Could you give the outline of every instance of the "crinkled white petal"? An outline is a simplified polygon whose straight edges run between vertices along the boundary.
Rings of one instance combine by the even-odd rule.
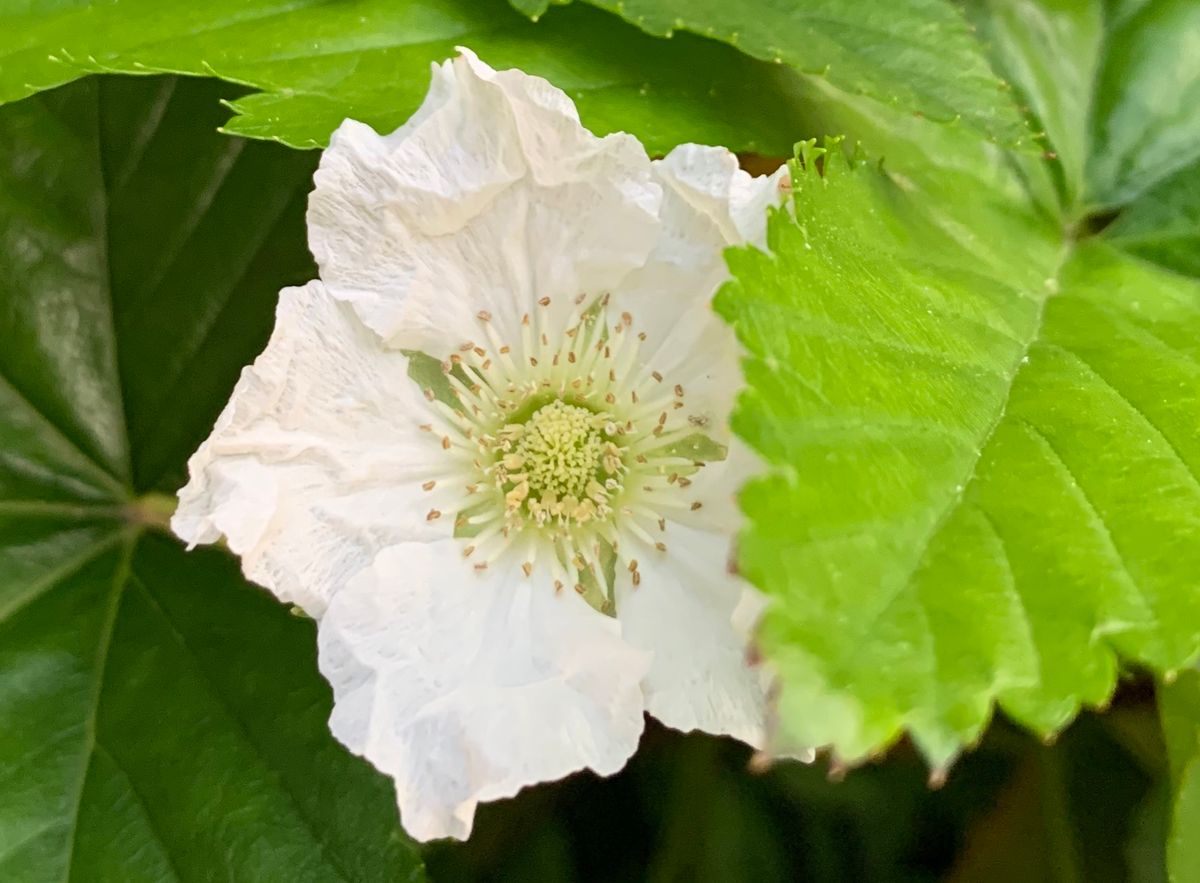
[[[223,535],[241,559],[246,576],[318,616],[331,595],[388,544],[409,540],[431,540],[449,535],[451,523],[426,519],[431,500],[419,486],[442,466],[428,437],[417,429],[426,404],[408,373],[408,357],[387,348],[346,306],[329,297],[319,282],[281,292],[274,332],[263,354],[244,371],[211,435],[189,461],[189,482],[181,491],[171,528],[189,544],[214,542]]]
[[[366,126],[349,120],[336,131],[322,157],[308,211],[309,241],[324,280],[335,296],[352,304],[364,322],[395,346],[419,349],[439,358],[479,334],[479,311],[491,314],[501,335],[510,340],[519,334],[521,318],[546,296],[564,319],[578,294],[601,294],[643,263],[655,237],[661,192],[643,148],[634,137],[620,133],[598,138],[582,127],[571,100],[544,80],[515,70],[496,72],[464,49],[459,57],[434,68],[434,82],[426,102],[411,121],[389,136],[381,136]]]
[[[666,531],[669,555],[647,547],[637,556],[641,579],[635,587],[628,572],[619,572],[616,590],[617,612],[626,642],[654,653],[653,662],[643,684],[648,711],[666,725],[684,731],[698,730],[719,735],[729,735],[758,748],[764,740],[767,674],[747,662],[747,629],[758,614],[757,593],[741,579],[730,573],[728,537],[673,522]]]
[[[519,571],[464,572],[461,545],[453,541],[391,546],[334,598],[319,625],[320,669],[334,687],[335,704],[330,726],[339,740],[394,779],[404,827],[416,839],[469,836],[477,803],[510,796],[526,785],[558,778],[586,767],[604,775],[617,771],[636,748],[643,725],[643,699],[639,684],[648,669],[649,656],[622,641],[618,622],[597,613],[570,590],[557,594],[546,578],[522,578]]]
[[[771,176],[753,177],[739,168],[736,157],[724,148],[688,144],[677,147],[662,160],[654,162],[654,171],[664,190],[658,239],[645,265],[629,275],[613,293],[619,310],[627,310],[635,317],[637,329],[648,336],[643,350],[648,364],[665,376],[678,378],[687,389],[690,413],[723,427],[741,382],[738,347],[731,329],[712,311],[711,300],[718,287],[729,277],[723,254],[727,247],[745,244],[765,248],[767,207],[781,202],[786,166]]]

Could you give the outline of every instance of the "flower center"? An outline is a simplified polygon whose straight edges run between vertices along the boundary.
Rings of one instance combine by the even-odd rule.
[[[701,508],[692,488],[694,475],[709,461],[725,458],[725,448],[704,435],[708,417],[686,410],[684,388],[644,365],[639,351],[646,334],[634,331],[633,317],[626,312],[609,324],[606,295],[568,317],[564,326],[549,320],[550,297],[537,302],[544,310],[522,316],[519,339],[504,340],[488,312],[478,314],[485,342],[466,341],[443,363],[421,354],[410,354],[410,375],[422,385],[433,412],[433,422],[424,425],[449,458],[444,475],[422,485],[454,509],[454,534],[462,539],[464,556],[476,570],[515,565],[528,576],[544,566],[552,576],[556,591],[569,586],[602,612],[613,612],[613,586],[619,566],[639,586],[638,555],[666,555],[668,550],[667,515]],[[433,508],[427,517],[442,518],[441,509]]]
[[[611,515],[611,497],[620,491],[621,450],[605,431],[605,424],[613,425],[610,416],[556,399],[537,409],[525,423],[509,423],[498,433],[504,451],[495,474],[497,486],[505,493],[506,508],[511,514],[522,511],[540,526],[552,519],[579,524]]]

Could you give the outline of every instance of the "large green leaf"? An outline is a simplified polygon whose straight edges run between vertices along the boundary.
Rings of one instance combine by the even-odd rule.
[[[956,6],[945,0],[858,0],[853,4],[832,0],[584,0],[619,15],[651,34],[669,36],[682,30],[724,41],[759,59],[787,64],[802,72],[821,75],[844,91],[864,94],[933,119],[962,121],[993,139],[1014,145],[1026,139],[1027,131]],[[513,0],[515,6],[538,17],[551,6],[551,0]]]
[[[779,212],[770,221],[770,256],[749,249],[730,255],[734,280],[718,295],[718,306],[748,349],[747,382],[734,425],[771,466],[742,493],[750,525],[741,542],[741,567],[773,599],[759,636],[782,681],[780,719],[785,739],[803,745],[831,745],[843,758],[860,759],[908,730],[934,764],[943,765],[981,732],[995,702],[1038,732],[1053,733],[1086,704],[1102,705],[1112,693],[1121,657],[1164,672],[1182,666],[1200,650],[1200,443],[1194,418],[1200,405],[1200,285],[1093,242],[1066,251],[1036,215],[986,189],[977,190],[967,230],[939,193],[902,174],[849,164],[837,150],[822,159],[809,150],[796,174],[794,214]]]
[[[332,697],[316,671],[314,628],[241,580],[234,561],[219,550],[186,554],[174,542],[144,530],[162,517],[140,491],[177,481],[184,459],[215,418],[239,369],[266,339],[277,288],[310,272],[303,246],[303,201],[313,157],[217,135],[220,90],[212,82],[144,79],[85,82],[0,109],[0,590],[0,878],[7,881],[344,880],[421,879],[420,862],[399,829],[390,784],[338,746],[326,729]]]
[[[1171,883],[1195,883],[1200,880],[1200,839],[1196,835],[1200,828],[1200,672],[1188,670],[1173,683],[1160,689],[1159,700],[1173,792],[1173,814],[1172,831],[1167,848]]]
[[[786,87],[786,71],[702,38],[658,41],[602,13],[585,8],[563,10],[535,26],[501,0],[214,0],[199,5],[176,0],[124,0],[120,2],[54,0],[34,6],[15,0],[0,0],[0,102],[72,80],[86,70],[137,73],[159,71],[218,76],[262,89],[234,103],[238,115],[227,127],[228,131],[304,147],[324,145],[330,132],[347,116],[362,120],[383,131],[394,129],[416,109],[427,88],[430,62],[453,56],[456,45],[467,45],[496,67],[516,66],[549,78],[576,99],[585,123],[599,132],[626,130],[638,135],[654,153],[688,140],[780,155],[792,150],[795,109]]]
[[[1013,80],[1034,121],[1044,130],[1047,145],[1061,165],[1065,211],[1072,219],[1096,210],[1122,206],[1159,181],[1200,158],[1200,115],[1194,111],[1200,100],[1200,53],[1196,50],[1200,24],[1200,5],[1191,0],[971,0],[967,6],[985,34],[1002,70]]]
[[[1124,209],[1105,233],[1105,238],[1128,252],[1192,277],[1200,278],[1200,161],[1167,179]]]

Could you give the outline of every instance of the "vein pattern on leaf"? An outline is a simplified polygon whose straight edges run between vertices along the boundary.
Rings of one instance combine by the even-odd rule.
[[[651,34],[666,36],[685,31],[728,43],[753,57],[790,66],[799,71],[826,77],[841,90],[871,97],[936,120],[959,121],[1003,144],[1018,145],[1028,140],[1028,133],[1001,83],[989,67],[984,51],[953,4],[940,0],[858,0],[853,5],[833,0],[628,0],[582,0],[618,15]],[[551,0],[512,0],[514,6],[529,15],[540,16],[552,5]]]
[[[1113,691],[1119,656],[1162,670],[1178,668],[1200,651],[1200,488],[1195,477],[1200,451],[1194,428],[1200,389],[1194,342],[1200,334],[1200,286],[1136,261],[1100,243],[1081,245],[1063,261],[1053,233],[1016,205],[980,235],[996,249],[984,258],[947,233],[939,202],[908,180],[847,162],[838,150],[823,157],[823,176],[814,171],[818,152],[807,150],[796,176],[795,217],[780,212],[771,223],[771,256],[740,251],[729,258],[735,279],[719,294],[718,309],[733,323],[748,351],[747,383],[734,426],[771,464],[769,474],[746,487],[742,502],[751,523],[740,548],[743,569],[773,600],[760,636],[782,679],[781,726],[784,741],[804,746],[832,745],[840,756],[859,760],[908,730],[934,764],[943,765],[980,734],[997,700],[1014,717],[1045,734],[1064,726],[1083,704],[1102,704]]]
[[[10,101],[93,72],[145,73],[159,72],[214,76],[261,89],[231,103],[238,115],[225,127],[230,132],[306,148],[324,146],[330,132],[348,116],[389,132],[409,117],[427,91],[430,63],[452,57],[458,44],[468,45],[498,69],[515,66],[551,79],[578,103],[584,123],[597,132],[628,131],[637,134],[650,151],[659,154],[684,141],[718,144],[775,155],[789,153],[798,127],[798,108],[786,84],[786,71],[707,40],[689,37],[668,42],[646,36],[609,15],[584,7],[562,10],[534,25],[502,0],[339,0],[217,0],[186,9],[154,0],[128,0],[119,4],[56,0],[33,13],[0,2],[0,101]]]

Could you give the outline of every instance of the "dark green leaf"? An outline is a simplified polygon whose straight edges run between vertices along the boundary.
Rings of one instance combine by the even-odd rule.
[[[1191,670],[1184,673],[1173,683],[1163,687],[1159,695],[1162,720],[1173,789],[1173,814],[1172,833],[1168,842],[1168,864],[1172,883],[1195,883],[1200,880],[1200,839],[1195,835],[1200,828],[1200,672]]]
[[[1002,70],[1012,78],[1033,119],[1045,130],[1047,143],[1061,165],[1065,213],[1072,220],[1091,211],[1122,206],[1163,179],[1200,158],[1200,65],[1196,42],[1200,27],[1200,5],[1191,0],[1137,0],[1123,3],[1110,0],[971,0],[967,7],[986,35]]]
[[[330,881],[420,880],[421,862],[400,829],[390,783],[339,747],[326,728],[332,697],[316,671],[313,623],[297,618],[239,577],[235,562],[219,551],[185,553],[173,542],[142,531],[161,516],[137,491],[178,480],[186,456],[211,425],[239,370],[265,341],[277,288],[310,272],[303,246],[302,206],[313,157],[218,135],[219,92],[212,82],[143,79],[84,83],[0,109],[0,193],[4,194],[0,266],[0,393],[9,397],[0,417],[0,776],[0,879],[7,881],[307,880]]]
[[[1162,265],[1183,274],[1200,278],[1200,162],[1172,176],[1130,204],[1104,233],[1107,239],[1127,252]]]
[[[584,0],[616,14],[652,34],[667,36],[683,30],[726,42],[761,60],[787,64],[801,72],[822,75],[841,90],[870,96],[913,113],[944,121],[961,119],[977,131],[1010,145],[1024,142],[1028,134],[1002,85],[989,67],[982,47],[970,34],[957,8],[943,0],[858,0],[854,4],[828,0]],[[550,5],[549,0],[514,0],[514,6],[531,15],[542,15]]]
[[[621,130],[637,134],[652,152],[663,152],[684,141],[714,143],[779,155],[790,152],[794,137],[796,108],[787,89],[786,72],[709,41],[691,37],[667,42],[655,40],[605,14],[584,8],[563,10],[535,26],[501,0],[443,0],[435,5],[419,0],[249,0],[215,0],[198,5],[158,0],[126,0],[120,3],[53,0],[32,11],[26,3],[0,0],[0,101],[12,100],[78,77],[83,71],[173,72],[220,77],[262,89],[233,103],[239,115],[227,127],[231,132],[307,148],[325,144],[331,131],[349,116],[388,132],[414,112],[428,87],[430,62],[453,56],[457,45],[467,45],[496,68],[517,66],[550,79],[578,102],[584,123],[600,133]]]

